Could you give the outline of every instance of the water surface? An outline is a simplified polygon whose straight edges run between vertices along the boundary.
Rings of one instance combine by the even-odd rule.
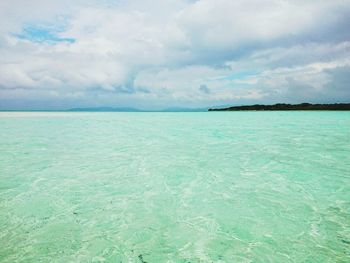
[[[0,120],[0,262],[236,262],[350,262],[350,112],[236,112],[180,113],[9,113],[1,112]]]

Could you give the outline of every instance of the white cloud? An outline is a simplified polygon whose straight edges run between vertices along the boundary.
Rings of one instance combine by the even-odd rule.
[[[2,0],[0,5],[0,99],[34,99],[57,100],[76,99],[75,103],[121,103],[134,106],[142,105],[146,107],[173,105],[205,105],[251,101],[268,101],[275,95],[277,100],[291,94],[292,86],[312,87],[316,91],[328,90],[336,80],[328,70],[346,69],[350,55],[350,42],[345,25],[349,23],[350,0],[322,1],[296,1],[258,0],[238,1],[224,0],[178,1],[174,0],[152,1],[71,1],[53,1],[33,0],[30,5],[18,0]],[[29,38],[17,36],[28,26],[41,27],[59,39],[74,39],[73,44],[65,41],[36,42]],[[205,85],[211,92],[201,92],[200,85]],[[336,93],[330,91],[328,96],[337,97]]]

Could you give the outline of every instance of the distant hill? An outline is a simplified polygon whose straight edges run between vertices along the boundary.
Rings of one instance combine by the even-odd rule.
[[[186,108],[174,107],[172,108],[167,108],[160,111],[165,112],[205,112],[209,110],[206,108]]]
[[[278,103],[280,104],[268,105],[262,105],[258,104],[254,105],[239,106],[235,106],[226,108],[211,108],[207,110],[209,111],[279,111],[302,110],[338,110],[343,111],[350,110],[350,103],[323,104],[312,104],[308,103],[294,104],[290,104]]]
[[[205,108],[177,108],[179,107],[168,108],[161,110],[141,110],[136,108],[126,107],[87,107],[85,108],[73,108],[68,110],[68,111],[79,112],[205,112],[209,109]]]
[[[123,107],[116,107],[118,108],[112,107],[89,107],[87,108],[73,108],[68,110],[70,111],[79,112],[83,111],[81,112],[141,112],[143,111],[135,108]]]

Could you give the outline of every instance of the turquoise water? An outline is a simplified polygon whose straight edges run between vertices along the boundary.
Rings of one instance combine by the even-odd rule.
[[[193,262],[350,262],[350,112],[236,112],[180,113],[11,113],[1,112],[0,120],[0,262]]]

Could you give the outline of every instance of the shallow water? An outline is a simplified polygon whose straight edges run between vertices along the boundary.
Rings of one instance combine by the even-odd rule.
[[[243,262],[350,262],[350,112],[212,112],[208,113],[0,113],[0,262]]]

